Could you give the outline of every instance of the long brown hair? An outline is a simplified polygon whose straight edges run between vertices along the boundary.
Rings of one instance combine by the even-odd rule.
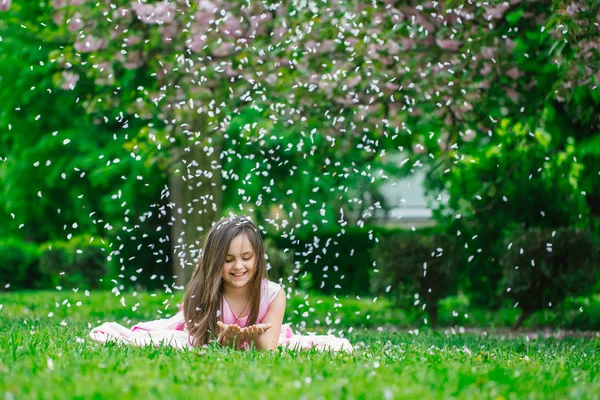
[[[232,240],[239,235],[245,234],[249,240],[254,250],[256,263],[255,273],[249,284],[250,299],[249,297],[250,311],[248,325],[256,324],[259,309],[262,280],[267,278],[267,272],[265,258],[265,252],[262,238],[255,225],[247,216],[224,217],[210,229],[206,237],[202,253],[195,270],[185,290],[183,311],[187,329],[193,340],[193,345],[197,347],[203,346],[218,335],[219,329],[217,324],[218,318],[217,312],[222,310],[223,280],[222,278],[225,261]]]

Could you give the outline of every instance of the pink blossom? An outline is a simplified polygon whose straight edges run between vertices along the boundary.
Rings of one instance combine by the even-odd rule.
[[[441,151],[446,151],[448,146],[447,145],[445,139],[440,138],[440,139],[437,140],[438,145]]]
[[[483,67],[480,71],[480,74],[484,76],[488,75],[492,70],[490,63],[486,62]]]
[[[507,88],[504,88],[505,93],[513,102],[517,103],[518,99],[519,99],[519,95],[517,91],[511,88],[505,87]]]
[[[517,46],[517,45],[514,41],[509,38],[508,37],[505,41],[505,45],[507,50],[510,52],[512,52]]]
[[[355,104],[357,102],[348,95],[344,96],[346,97],[339,97],[335,98],[336,103],[346,106],[351,106]]]
[[[566,10],[569,16],[573,18],[577,16],[577,14],[581,11],[579,5],[575,3],[574,3],[567,5]]]
[[[52,13],[52,18],[53,22],[57,25],[61,25],[63,24],[64,16],[64,12],[60,11],[59,11]]]
[[[137,35],[132,35],[134,36],[129,36],[126,41],[129,47],[138,43],[142,40],[141,36]]]
[[[321,80],[319,83],[319,89],[324,92],[324,94],[328,97],[326,98],[331,98],[332,95],[335,88],[331,83],[325,80]]]
[[[112,66],[110,62],[105,61],[100,63],[98,67],[98,75],[95,80],[95,84],[103,86],[108,85],[112,85],[114,82],[114,72]],[[122,56],[121,53],[118,53],[119,56]]]
[[[425,17],[424,17],[422,13],[418,12],[416,14],[414,13],[414,9],[410,8],[410,13],[415,14],[416,23],[424,28],[427,32],[431,33],[435,31],[436,26],[432,23]]]
[[[421,144],[417,143],[412,145],[412,149],[415,154],[422,154],[426,152],[426,150],[424,146]]]
[[[279,57],[274,60],[274,66],[277,67],[281,66],[286,67],[290,67],[291,65],[290,59],[285,57]]]
[[[487,9],[484,17],[487,19],[501,19],[503,16],[505,12],[508,7],[503,5],[499,5],[499,6]]]
[[[0,11],[8,11],[11,5],[12,0],[0,0]]]
[[[82,53],[93,52],[101,49],[105,47],[107,43],[102,39],[97,39],[92,36],[88,36],[83,42],[76,42],[74,45],[75,50]]]
[[[81,18],[81,14],[77,13],[72,17],[67,27],[67,29],[71,32],[75,32],[81,29],[83,25]]]
[[[68,5],[68,0],[53,0],[51,4],[53,8],[61,8],[67,5]]]
[[[84,4],[86,0],[52,0],[51,4],[53,8],[60,8],[71,5],[76,6]]]
[[[226,77],[227,76],[228,78],[237,77],[239,74],[239,72],[232,68],[232,66],[228,64],[222,66],[223,71]]]
[[[401,38],[400,39],[400,44],[402,45],[402,49],[404,50],[408,50],[412,49],[415,45],[416,44],[414,40],[409,38],[403,37]]]
[[[228,37],[233,38],[238,38],[242,36],[242,27],[239,21],[231,13],[227,13],[224,22],[220,28]]]
[[[564,34],[559,30],[553,30],[551,34],[552,38],[555,40],[561,40],[564,36]]]
[[[72,90],[76,87],[75,86],[79,79],[79,75],[70,71],[63,71],[61,75],[63,82],[60,87],[65,90],[69,89]]]
[[[265,80],[268,84],[273,85],[277,82],[277,78],[276,74],[272,73],[268,75],[267,75],[265,79]]]
[[[346,82],[346,85],[350,88],[352,88],[359,84],[361,82],[362,78],[360,75],[353,75],[355,76],[351,76]]]
[[[398,90],[400,86],[394,82],[386,82],[384,86],[384,89],[386,89],[386,91],[394,92]]]
[[[466,129],[468,130],[464,133],[460,132],[461,138],[462,136],[463,141],[468,142],[469,142],[473,141],[475,137],[476,137],[475,132],[470,129]]]
[[[204,32],[207,30],[211,20],[214,20],[214,11],[206,10],[207,9],[203,9],[197,11],[194,16],[194,23],[197,27],[202,28]]]
[[[151,24],[159,24],[168,23],[173,21],[175,13],[175,5],[166,1],[162,1],[155,4],[142,4],[134,1],[131,5],[131,7],[138,16],[144,23]]]
[[[195,20],[191,27],[190,32],[191,39],[186,40],[186,44],[189,50],[195,53],[201,52],[206,45],[207,39],[206,33],[208,28],[209,23],[209,19],[212,19],[212,15],[207,14],[202,11],[202,13],[198,12],[195,15]],[[201,20],[203,17],[207,17],[206,21]]]
[[[110,38],[113,39],[119,38],[127,29],[127,25],[123,23],[120,23],[110,30]],[[130,42],[124,42],[129,45],[133,43]]]
[[[160,32],[162,36],[164,42],[168,43],[177,36],[177,34],[180,32],[180,28],[176,25],[178,24],[164,24],[160,26]]]
[[[276,16],[276,17],[280,17],[275,19],[281,20],[279,19],[283,18],[287,18],[289,13],[288,8],[284,6],[280,6],[279,8],[278,6],[275,12]]]
[[[496,48],[488,47],[482,47],[481,51],[481,55],[483,58],[490,59],[494,57],[495,56]]]
[[[454,122],[454,118],[451,112],[447,112],[444,119],[444,123],[448,126],[451,126]],[[446,141],[446,139],[443,140]]]
[[[192,35],[191,39],[186,42],[187,46],[190,50],[191,51],[197,53],[201,52],[206,44],[207,39],[206,35],[198,33]]]
[[[314,53],[313,54],[317,52],[317,43],[313,40],[308,40],[304,45],[305,49],[310,53]]]
[[[461,42],[457,40],[451,39],[446,39],[436,38],[436,44],[441,48],[445,50],[453,51],[457,51],[460,47],[461,46]]]
[[[120,7],[116,9],[115,9],[112,14],[113,15],[113,19],[118,19],[130,15],[130,10],[126,8]]]
[[[400,50],[400,47],[396,41],[392,40],[391,40],[387,42],[388,46],[388,53],[391,54],[398,54]]]
[[[233,47],[233,43],[223,42],[220,44],[212,50],[212,54],[216,57],[224,57],[230,54],[231,50]]]
[[[274,31],[274,37],[277,38],[283,38],[288,31],[290,29],[282,26],[278,26]],[[279,8],[283,8],[285,7],[281,7]]]
[[[538,25],[545,25],[546,21],[546,16],[542,13],[538,13],[540,14],[535,14],[535,23]]]
[[[320,48],[319,50],[321,54],[325,53],[329,53],[335,50],[336,44],[333,40],[325,40],[320,43]]]
[[[264,13],[260,15],[255,15],[251,16],[250,21],[252,27],[252,31],[259,35],[266,33],[268,24],[272,19],[272,13]]]
[[[350,37],[345,40],[352,46],[352,47],[358,43],[361,41],[357,38],[353,37]]]
[[[515,67],[508,69],[505,73],[506,75],[512,79],[518,79],[522,74],[517,67]]]
[[[142,63],[142,59],[141,52],[139,51],[131,51],[127,53],[126,60],[123,64],[123,67],[129,70],[132,70],[138,68]]]

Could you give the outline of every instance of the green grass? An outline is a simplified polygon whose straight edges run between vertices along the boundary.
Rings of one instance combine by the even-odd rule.
[[[351,321],[384,321],[391,307],[383,301],[359,300],[338,301],[311,295],[304,301],[303,294],[288,300],[288,315],[295,324],[305,321],[307,328],[323,332],[333,329],[344,329],[344,334],[357,348],[352,354],[319,353],[314,351],[241,352],[212,347],[205,350],[184,351],[167,348],[144,348],[97,344],[88,338],[89,327],[105,321],[117,321],[128,326],[142,320],[171,316],[181,295],[169,294],[123,293],[125,308],[114,294],[106,292],[80,293],[82,292],[34,292],[0,293],[0,396],[6,398],[175,398],[179,397],[220,398],[370,398],[490,398],[497,399],[600,398],[600,339],[532,339],[522,336],[508,341],[496,336],[445,334],[426,330],[414,335],[404,329],[397,333],[360,328],[347,332]],[[342,319],[338,324],[325,322],[326,308],[343,303],[330,316]],[[302,318],[303,310],[314,306],[315,310]],[[309,322],[315,317],[323,320],[319,325]],[[298,308],[299,303],[307,300],[311,304]]]

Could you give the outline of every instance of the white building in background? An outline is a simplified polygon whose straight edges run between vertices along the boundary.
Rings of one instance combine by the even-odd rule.
[[[422,168],[415,171],[412,175],[404,178],[395,180],[390,178],[389,182],[383,185],[380,189],[380,193],[385,199],[390,208],[388,213],[382,212],[377,215],[380,224],[391,226],[415,227],[430,226],[435,224],[432,218],[432,212],[430,204],[435,206],[436,201],[434,200],[429,204],[424,191],[423,182],[425,178],[426,171]]]

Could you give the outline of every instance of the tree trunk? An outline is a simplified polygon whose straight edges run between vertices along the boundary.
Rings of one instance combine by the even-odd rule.
[[[202,114],[196,116],[190,127],[183,144],[173,150],[172,157],[178,160],[168,170],[171,207],[171,232],[170,236],[172,260],[172,268],[175,284],[182,289],[187,284],[195,268],[204,237],[213,224],[221,217],[222,199],[222,181],[220,155],[221,149],[220,142],[214,139],[210,141],[206,116]]]
[[[437,328],[438,318],[438,307],[437,303],[427,308],[430,319],[430,326],[433,330]]]
[[[529,316],[533,314],[533,312],[525,309],[523,309],[522,312],[519,317],[515,323],[512,328],[512,330],[516,330],[516,329],[520,328],[523,323]]]

